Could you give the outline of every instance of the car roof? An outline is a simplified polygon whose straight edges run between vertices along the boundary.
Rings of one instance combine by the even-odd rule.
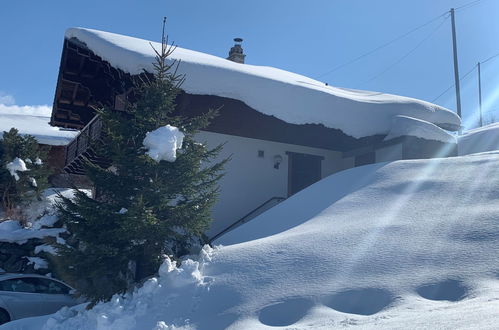
[[[68,286],[68,285],[61,281],[47,276],[38,274],[20,273],[0,273],[0,281],[16,278],[34,278],[32,277],[38,278],[42,278],[52,280],[63,283],[64,284]]]

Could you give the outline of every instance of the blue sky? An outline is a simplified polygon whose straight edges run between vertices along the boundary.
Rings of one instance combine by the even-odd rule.
[[[453,7],[459,7],[473,0],[320,0],[299,1],[287,0],[255,0],[249,1],[205,0],[88,0],[84,1],[64,0],[39,1],[15,0],[2,3],[0,14],[0,103],[22,105],[51,104],[53,100],[64,32],[67,27],[82,26],[159,41],[163,16],[167,16],[170,39],[182,47],[226,57],[234,37],[242,37],[247,63],[272,66],[306,75],[336,86],[379,91],[409,96],[431,101],[453,84],[453,71],[450,20],[442,17],[389,46],[337,71],[327,74],[330,70],[391,40],[439,16]],[[499,19],[499,0],[481,0],[456,12],[461,77],[478,63],[499,52]],[[482,66],[483,99],[486,110],[493,111],[499,110],[499,56]],[[462,82],[463,117],[468,122],[478,105],[476,69]],[[435,102],[455,111],[455,90],[451,89]]]

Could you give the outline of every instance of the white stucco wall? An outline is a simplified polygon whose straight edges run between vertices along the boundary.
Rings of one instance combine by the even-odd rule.
[[[220,183],[221,190],[219,200],[213,210],[214,221],[211,228],[208,232],[208,237],[216,234],[271,198],[276,197],[287,197],[288,187],[288,157],[285,152],[295,152],[325,157],[322,163],[322,177],[327,176],[344,168],[342,153],[328,150],[240,137],[208,132],[200,132],[196,137],[197,142],[206,143],[210,148],[225,143],[223,150],[219,156],[220,160],[230,156],[231,160],[225,167],[226,174]],[[283,157],[279,169],[274,169],[274,158],[277,154]],[[263,158],[258,157],[259,149],[265,153]]]
[[[403,147],[401,143],[396,144],[392,145],[382,148],[378,149],[375,152],[375,159],[377,163],[380,162],[393,161],[403,159]]]

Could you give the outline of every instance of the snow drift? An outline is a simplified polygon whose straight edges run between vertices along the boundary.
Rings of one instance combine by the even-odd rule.
[[[124,298],[116,297],[109,303],[99,304],[92,310],[65,309],[51,316],[24,320],[7,325],[1,329],[267,329],[280,326],[296,329],[365,328],[399,329],[408,327],[422,329],[448,328],[493,329],[497,327],[499,304],[499,220],[499,196],[499,152],[443,159],[401,161],[364,166],[337,173],[318,182],[244,225],[221,237],[216,243],[227,245],[213,249],[205,248],[197,261],[185,261],[179,269],[167,260],[160,270],[159,277],[148,280],[142,288]]]
[[[436,125],[456,130],[460,125],[460,118],[449,110],[434,104],[411,98],[374,92],[340,88],[329,86],[324,83],[301,75],[270,67],[241,64],[214,56],[178,47],[171,56],[171,60],[180,60],[179,73],[186,74],[187,79],[182,87],[186,92],[193,94],[213,95],[241,100],[255,110],[293,124],[322,124],[327,127],[339,129],[345,133],[357,138],[379,134],[388,134],[394,115],[404,115],[430,122]],[[146,70],[152,73],[155,54],[150,44],[160,50],[160,45],[154,42],[107,32],[81,28],[72,28],[67,30],[65,35],[67,39],[75,38],[84,44],[97,55],[115,67],[131,74],[139,74]]]
[[[446,143],[456,144],[457,142],[455,137],[437,126],[428,122],[405,116],[395,116],[392,123],[392,128],[389,133],[385,138],[385,141],[402,136],[409,136]]]
[[[499,123],[493,123],[493,124],[467,131],[464,135],[460,136],[458,142],[458,153],[461,155],[465,155],[475,153],[490,151],[499,150]]]

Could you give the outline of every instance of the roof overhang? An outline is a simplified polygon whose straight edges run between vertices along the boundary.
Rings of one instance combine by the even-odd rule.
[[[64,43],[50,125],[70,128],[81,129],[92,120],[95,114],[95,109],[105,106],[117,110],[124,110],[127,92],[131,91],[134,81],[139,75],[133,75],[116,68],[87,48],[85,44],[74,38],[65,39]],[[294,144],[340,151],[344,151],[381,141],[385,135],[375,135],[358,139],[343,133],[340,129],[329,128],[321,124],[291,124],[273,116],[262,113],[252,108],[240,100],[220,96],[191,94],[184,92],[177,97],[177,113],[186,116],[195,116],[212,109],[218,109],[219,114],[205,130],[213,132],[271,141]]]

